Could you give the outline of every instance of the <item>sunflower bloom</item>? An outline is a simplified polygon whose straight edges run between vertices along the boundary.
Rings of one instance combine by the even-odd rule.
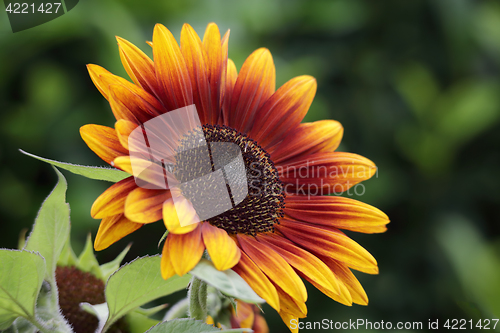
[[[243,302],[238,300],[237,303],[236,312],[233,307],[231,310],[232,314],[230,319],[232,328],[247,328],[252,329],[256,333],[269,333],[269,328],[265,319],[261,314],[260,310],[256,305]]]
[[[309,76],[295,77],[275,91],[275,69],[271,53],[263,48],[256,50],[246,59],[239,72],[228,56],[229,30],[222,38],[216,24],[208,25],[202,40],[187,23],[182,28],[180,45],[163,25],[155,25],[152,43],[154,61],[125,39],[117,38],[122,62],[133,83],[115,75],[96,65],[87,65],[91,78],[98,89],[109,102],[116,121],[114,128],[97,125],[84,125],[80,131],[83,139],[92,150],[107,163],[132,175],[128,138],[132,131],[146,122],[167,112],[195,104],[207,142],[230,142],[240,146],[248,176],[253,176],[250,193],[241,203],[224,213],[198,223],[181,227],[169,189],[149,189],[138,186],[133,175],[115,184],[96,199],[90,212],[93,218],[102,219],[95,242],[95,250],[102,250],[146,224],[162,220],[169,232],[162,251],[161,273],[164,278],[188,273],[199,261],[206,250],[217,269],[224,270],[232,268],[272,307],[278,311],[288,327],[291,320],[305,317],[307,293],[301,277],[307,280],[329,297],[345,305],[369,303],[366,293],[350,269],[372,274],[378,274],[377,262],[371,254],[344,234],[341,229],[367,233],[383,233],[389,220],[386,215],[376,208],[349,198],[326,195],[346,190],[371,177],[377,171],[372,161],[355,154],[335,151],[341,141],[343,129],[339,122],[332,120],[301,123],[313,100],[316,90],[316,80]]]

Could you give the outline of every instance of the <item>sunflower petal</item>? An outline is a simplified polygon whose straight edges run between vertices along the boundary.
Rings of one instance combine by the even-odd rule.
[[[241,234],[237,235],[239,243],[244,251],[262,270],[273,282],[279,286],[292,297],[300,301],[305,302],[307,299],[307,291],[301,279],[283,258],[266,245],[257,241],[254,237]]]
[[[202,233],[204,242],[211,259],[218,270],[223,271],[231,268],[238,263],[241,256],[241,251],[233,239],[229,236],[225,230],[212,226],[207,222],[202,224]]]
[[[129,220],[122,214],[119,214],[114,216],[110,216],[103,218],[100,224],[99,228],[94,244],[94,248],[97,252],[105,249],[119,240],[131,233],[139,229],[143,224],[135,223]]]
[[[156,24],[153,35],[153,51],[155,71],[160,91],[160,98],[168,110],[173,110],[193,104],[192,90],[191,83],[185,60],[175,39],[169,30],[161,24]]]
[[[89,124],[81,127],[80,130],[80,135],[90,149],[106,162],[112,165],[112,161],[117,157],[121,156],[128,155],[129,151],[121,145],[116,133],[115,129],[99,125]]]
[[[305,318],[307,315],[307,308],[305,303],[298,301],[292,297],[282,290],[279,286],[275,286],[277,290],[280,300],[280,311],[289,313],[299,318]]]
[[[144,123],[153,118],[158,116],[164,112],[162,105],[154,97],[135,85],[131,84],[127,80],[128,85],[123,85],[109,84],[109,101],[114,115],[117,120],[124,119],[134,122]]]
[[[219,109],[222,104],[225,96],[225,90],[227,78],[228,54],[228,45],[230,33],[230,30],[227,30],[227,31],[222,38],[221,42],[222,52],[221,74],[220,87],[220,102]]]
[[[109,82],[103,82],[101,75],[109,75],[115,78],[118,85],[122,80],[127,81],[120,77],[114,75],[102,67],[94,64],[88,64],[87,69],[92,80],[94,84],[105,98],[108,99],[109,87]]]
[[[245,280],[256,293],[261,297],[273,308],[277,311],[280,311],[280,306],[279,297],[275,287],[264,274],[258,266],[242,251],[241,253],[241,257],[237,265],[235,265],[232,269]]]
[[[367,295],[362,286],[354,275],[348,267],[344,264],[338,261],[334,260],[330,258],[322,258],[324,261],[330,268],[333,272],[346,287],[352,297],[352,301],[357,304],[362,305],[368,305],[368,299]]]
[[[234,313],[234,309],[232,308],[233,315],[231,318],[233,328],[247,328],[251,329],[253,325],[255,317],[255,313],[252,305],[241,301],[237,301],[236,310],[236,316]]]
[[[341,124],[334,120],[323,120],[315,122],[299,124],[295,129],[289,131],[283,141],[287,144],[279,144],[270,149],[271,157],[275,164],[285,164],[287,159],[310,155],[319,152],[333,152],[339,145],[341,141],[343,133],[343,128]]]
[[[170,191],[166,190],[152,190],[139,187],[129,193],[125,201],[125,216],[134,222],[143,223],[151,223],[162,219],[162,210],[164,201],[170,198]]]
[[[236,81],[232,95],[230,112],[229,117],[229,126],[238,130],[243,133],[248,133],[250,129],[253,125],[257,110],[262,106],[275,91],[275,68],[271,53],[266,48],[260,48],[253,52],[246,60],[243,65]]]
[[[210,123],[208,117],[214,113],[217,117],[217,107],[213,111],[212,108],[216,106],[211,104],[211,91],[209,83],[207,57],[205,53],[205,49],[199,37],[194,30],[189,24],[184,24],[181,33],[181,50],[184,57],[191,82],[192,88],[193,99],[198,111],[199,118],[202,124]]]
[[[326,256],[344,263],[348,266],[357,270],[370,274],[377,274],[378,270],[377,263],[374,257],[366,250],[357,243],[338,230],[321,226],[284,219],[280,223],[276,228],[289,239],[300,246],[320,255]]]
[[[289,129],[293,129],[298,126],[306,114],[314,98],[316,92],[317,86],[316,80],[310,76],[300,76],[290,80],[277,90],[256,113],[255,122],[253,125],[253,129],[250,135],[258,142],[265,147],[276,143],[282,140],[287,133]],[[273,132],[273,136],[268,134]]]
[[[129,148],[129,144],[128,140],[130,133],[138,126],[136,123],[123,119],[119,119],[115,124],[115,128],[117,136],[119,140],[119,141],[124,148],[128,150]]]
[[[300,248],[285,238],[277,235],[269,233],[257,236],[259,241],[264,243],[286,260],[291,266],[308,278],[315,281],[319,284],[335,293],[339,293],[339,287],[338,280],[328,267],[322,261],[312,254],[307,251]]]
[[[318,284],[313,280],[310,279],[306,276],[303,277],[307,279],[307,280],[321,292],[335,301],[347,306],[352,306],[353,302],[353,300],[351,294],[345,284],[338,278],[339,282],[339,286],[340,292],[339,294],[335,293],[328,289],[326,289],[322,286]]]
[[[362,202],[349,198],[337,196],[320,196],[316,197],[312,200],[306,196],[289,196],[286,197],[285,214],[293,219],[310,223],[358,232],[369,233],[378,233],[386,231],[386,225],[389,221],[388,216],[378,209]]]
[[[205,246],[202,239],[201,228],[199,225],[191,232],[184,234],[176,234],[170,233],[167,237],[165,245],[168,249],[164,252],[169,255],[173,267],[177,275],[182,276],[187,273],[197,265],[202,256],[205,249]]]
[[[226,45],[225,60],[224,55],[223,46],[221,42],[221,37],[220,32],[216,24],[212,23],[209,23],[206,29],[203,40],[203,45],[208,56],[208,60],[207,65],[209,74],[211,107],[208,115],[207,122],[210,124],[216,124],[219,117],[220,104],[222,93],[221,89],[224,84],[221,80],[225,73],[225,61],[227,61],[227,42]]]
[[[136,184],[133,177],[128,177],[116,183],[110,187],[97,198],[93,204],[91,208],[91,216],[97,219],[124,213],[125,201],[129,193],[133,190],[137,188]]]
[[[299,332],[298,317],[291,314],[285,311],[279,311],[279,314],[281,318],[285,324],[290,330],[293,333],[297,333]]]
[[[147,55],[134,45],[128,41],[120,37],[116,37],[119,48],[121,61],[125,69],[134,83],[141,87],[149,93],[155,96],[158,90],[158,86],[155,74],[154,63]]]
[[[338,194],[343,193],[360,182],[369,179],[376,173],[377,169],[374,163],[365,157],[356,154],[340,152],[334,152],[330,153],[317,153],[306,157],[288,161],[287,164],[276,166],[281,180],[286,184],[285,187],[289,193],[304,195],[320,195],[333,193]]]
[[[234,87],[238,76],[236,67],[234,63],[231,59],[228,59],[227,64],[227,69],[225,85],[224,91],[224,95],[222,107],[223,117],[223,125],[229,125],[229,121],[231,109],[231,100],[233,93]]]
[[[167,243],[165,242],[162,250],[161,263],[161,270],[162,278],[166,280],[176,274],[169,255],[168,250]]]
[[[164,223],[167,229],[170,233],[177,234],[184,234],[192,232],[197,227],[199,223],[188,223],[191,219],[197,219],[196,212],[188,206],[181,207],[180,202],[177,207],[175,206],[172,198],[170,198],[163,202],[163,217]],[[187,223],[182,227],[179,220],[178,214],[181,214],[181,219],[186,219],[182,221]],[[176,207],[184,210],[180,211]]]
[[[143,170],[139,175],[134,174],[131,160],[133,159],[129,156],[120,156],[113,161],[111,165],[124,171],[132,175],[137,178],[136,182],[143,187],[151,186],[147,188],[158,189],[168,189],[168,183],[163,173],[163,169],[161,165],[153,164],[149,160],[137,158],[133,158],[134,162],[134,167],[138,169]]]

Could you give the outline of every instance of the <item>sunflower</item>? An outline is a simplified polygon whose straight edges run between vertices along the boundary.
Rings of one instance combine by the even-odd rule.
[[[355,154],[335,151],[341,141],[343,129],[339,122],[332,120],[301,123],[313,100],[317,85],[313,76],[294,77],[275,91],[275,68],[270,51],[264,48],[257,49],[246,59],[238,73],[234,63],[228,57],[229,30],[222,38],[217,25],[210,23],[207,28],[202,41],[190,25],[183,25],[179,46],[171,32],[162,25],[156,25],[151,43],[154,61],[130,42],[117,37],[121,60],[133,83],[114,75],[98,65],[87,65],[91,78],[98,89],[109,102],[116,121],[114,128],[97,125],[85,125],[80,130],[82,138],[93,151],[107,163],[132,175],[128,138],[132,131],[146,122],[167,112],[195,104],[207,142],[232,142],[241,148],[245,166],[256,190],[235,207],[219,215],[198,223],[181,226],[169,189],[150,189],[138,186],[133,176],[116,183],[97,198],[91,209],[92,218],[102,219],[94,245],[96,250],[102,250],[144,225],[162,220],[169,232],[162,250],[161,272],[164,278],[188,273],[198,262],[206,250],[218,270],[234,269],[271,307],[275,308],[289,327],[291,320],[305,317],[307,293],[301,277],[307,280],[329,297],[345,305],[369,303],[366,293],[350,269],[370,274],[378,274],[377,262],[371,254],[339,229],[368,233],[384,232],[389,221],[386,215],[376,208],[349,198],[329,195],[344,191],[369,178],[377,171],[372,161]]]

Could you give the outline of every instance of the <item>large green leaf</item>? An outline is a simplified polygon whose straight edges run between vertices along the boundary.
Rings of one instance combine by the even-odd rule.
[[[55,284],[55,271],[58,259],[69,237],[70,227],[69,214],[70,210],[65,197],[67,187],[67,183],[63,175],[54,167],[59,179],[57,185],[45,200],[36,218],[33,230],[28,239],[25,246],[26,250],[39,252],[45,258],[46,266],[45,278],[53,285]]]
[[[219,290],[225,294],[249,303],[264,303],[265,301],[256,294],[243,278],[240,277],[237,273],[232,270],[220,271],[216,269],[211,261],[204,259],[202,259],[190,273],[200,279]]]
[[[192,276],[188,274],[181,277],[176,275],[165,281],[161,276],[160,267],[161,258],[157,256],[152,257],[147,257],[139,258],[126,265],[123,266],[109,278],[106,286],[105,293],[109,309],[109,316],[105,328],[108,327],[121,317],[138,307],[147,303],[157,298],[171,294],[182,289],[186,288]]]
[[[117,182],[130,176],[131,175],[123,171],[117,169],[100,167],[89,166],[85,166],[62,162],[57,161],[48,159],[31,154],[22,150],[19,150],[24,154],[34,158],[45,162],[58,167],[69,171],[75,174],[83,176],[87,178],[112,182]]]
[[[38,254],[24,251],[0,249],[0,330],[8,328],[17,317],[34,318],[36,300],[40,290],[45,274],[45,263],[43,258]]]
[[[177,319],[169,321],[163,322],[149,329],[146,333],[180,333],[178,332],[187,333],[197,333],[206,332],[221,331],[220,329],[213,326],[197,320],[191,319]]]

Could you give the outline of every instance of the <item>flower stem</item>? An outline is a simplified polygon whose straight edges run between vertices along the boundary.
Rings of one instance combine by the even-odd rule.
[[[207,317],[207,284],[203,281],[193,276],[190,286],[188,294],[189,302],[189,317],[197,320],[201,320],[205,321]]]

